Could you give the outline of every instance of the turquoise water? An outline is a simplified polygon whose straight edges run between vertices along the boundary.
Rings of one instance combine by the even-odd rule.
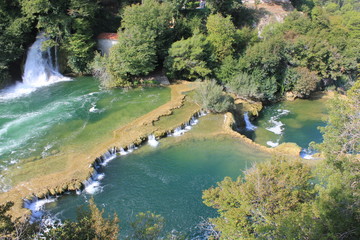
[[[68,81],[55,83],[49,86],[40,88],[29,94],[13,98],[1,98],[7,91],[0,92],[0,167],[1,171],[16,164],[20,167],[23,161],[32,161],[61,153],[74,152],[85,152],[101,142],[112,136],[112,131],[134,119],[154,109],[170,100],[170,88],[156,88],[138,89],[126,91],[118,89],[110,90],[101,89],[97,80],[89,77],[84,77]]]
[[[308,148],[310,142],[314,141],[318,143],[322,141],[322,135],[319,130],[318,127],[326,125],[326,116],[327,112],[326,105],[326,99],[306,100],[297,99],[297,100],[291,102],[289,101],[267,106],[263,109],[258,119],[252,122],[257,128],[253,131],[244,131],[245,134],[256,142],[269,147],[270,146],[280,144],[286,142],[293,142],[303,148]]]
[[[129,227],[128,222],[132,220],[138,212],[151,211],[162,215],[166,221],[166,231],[177,230],[192,236],[200,231],[195,227],[206,218],[216,216],[215,210],[207,207],[202,203],[202,191],[214,185],[226,176],[236,177],[240,175],[243,170],[251,166],[255,162],[260,161],[270,157],[232,139],[228,138],[220,138],[201,140],[189,139],[178,142],[173,136],[160,141],[160,145],[156,149],[146,145],[130,155],[122,156],[110,162],[103,172],[105,176],[101,183],[101,189],[93,195],[97,205],[105,209],[105,214],[116,212],[120,219],[122,238],[128,233]],[[75,218],[76,208],[84,204],[92,196],[83,192],[81,196],[69,195],[62,197],[56,202],[47,205],[48,210],[62,219],[67,218]]]
[[[255,162],[268,158],[269,156],[231,138],[214,138],[205,135],[204,139],[177,137],[171,137],[161,140],[158,147],[143,146],[132,154],[119,157],[108,164],[100,173],[105,176],[94,194],[84,192],[80,195],[66,195],[45,207],[50,213],[62,219],[76,217],[76,209],[85,204],[92,195],[99,208],[105,208],[105,213],[118,213],[121,223],[121,237],[124,238],[129,231],[129,223],[138,212],[151,211],[162,215],[166,220],[165,231],[178,230],[192,237],[200,232],[196,226],[205,219],[216,216],[216,212],[202,203],[202,191],[214,185],[226,176],[236,177]],[[14,164],[20,168],[23,161],[28,162],[62,153],[77,151],[84,153],[111,136],[112,131],[170,100],[170,90],[166,88],[158,88],[138,89],[129,91],[100,89],[97,81],[92,78],[80,78],[73,81],[55,83],[50,86],[41,88],[27,95],[17,98],[0,100],[0,168],[5,169]],[[317,127],[325,124],[323,120],[326,114],[324,100],[298,100],[294,102],[282,103],[266,108],[262,115],[254,124],[258,126],[256,130],[248,133],[255,141],[265,145],[270,141],[275,143],[294,142],[306,149],[310,141],[321,141],[321,135]],[[201,132],[210,128],[221,128],[217,121],[222,122],[224,117],[218,115],[216,121],[205,120],[187,134]],[[34,177],[29,174],[27,178]]]

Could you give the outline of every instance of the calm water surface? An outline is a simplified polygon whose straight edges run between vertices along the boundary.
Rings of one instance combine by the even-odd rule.
[[[131,221],[138,212],[151,211],[162,215],[166,220],[166,230],[170,231],[174,229],[191,235],[197,232],[196,226],[206,218],[216,216],[216,212],[202,204],[202,191],[214,185],[226,176],[235,178],[241,174],[243,170],[249,167],[255,162],[270,158],[266,154],[256,151],[248,146],[229,138],[220,138],[196,140],[192,138],[177,142],[174,136],[160,141],[160,145],[156,148],[145,146],[130,155],[120,157],[112,161],[104,170],[105,177],[101,182],[101,189],[93,195],[98,206],[104,207],[106,213],[116,212],[121,220],[122,238],[126,235],[129,228],[128,221]],[[76,209],[87,202],[91,195],[82,192],[82,196],[69,195],[61,198],[56,202],[46,205],[49,211],[61,218],[75,218]]]

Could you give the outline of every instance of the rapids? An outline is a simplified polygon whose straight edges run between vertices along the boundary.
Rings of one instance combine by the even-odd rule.
[[[12,172],[21,170],[24,163],[71,152],[85,152],[112,136],[112,131],[134,119],[152,110],[168,101],[170,97],[170,90],[166,88],[150,88],[125,91],[119,89],[111,90],[104,90],[99,87],[98,81],[92,78],[86,77],[76,79],[72,81],[58,82],[46,87],[40,87],[33,92],[16,98],[0,100],[0,167],[2,171],[9,168]],[[10,188],[8,179],[0,179],[0,187],[3,191]],[[29,169],[26,176],[18,176],[23,180],[30,178],[33,171]],[[13,184],[17,182],[17,176],[10,180]],[[62,166],[52,166],[54,170]],[[96,105],[96,111],[93,110]],[[15,166],[15,169],[9,167]]]

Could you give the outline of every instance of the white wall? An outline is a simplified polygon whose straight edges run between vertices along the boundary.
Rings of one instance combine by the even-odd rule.
[[[101,50],[102,54],[109,54],[109,51],[112,46],[118,43],[118,41],[117,40],[103,39],[98,39],[97,42],[97,49],[100,50]]]

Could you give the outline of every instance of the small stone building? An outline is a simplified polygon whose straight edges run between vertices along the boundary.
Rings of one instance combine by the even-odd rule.
[[[118,37],[117,33],[102,33],[97,36],[97,48],[101,53],[102,55],[107,54],[109,54],[109,51],[112,46],[118,43]]]

